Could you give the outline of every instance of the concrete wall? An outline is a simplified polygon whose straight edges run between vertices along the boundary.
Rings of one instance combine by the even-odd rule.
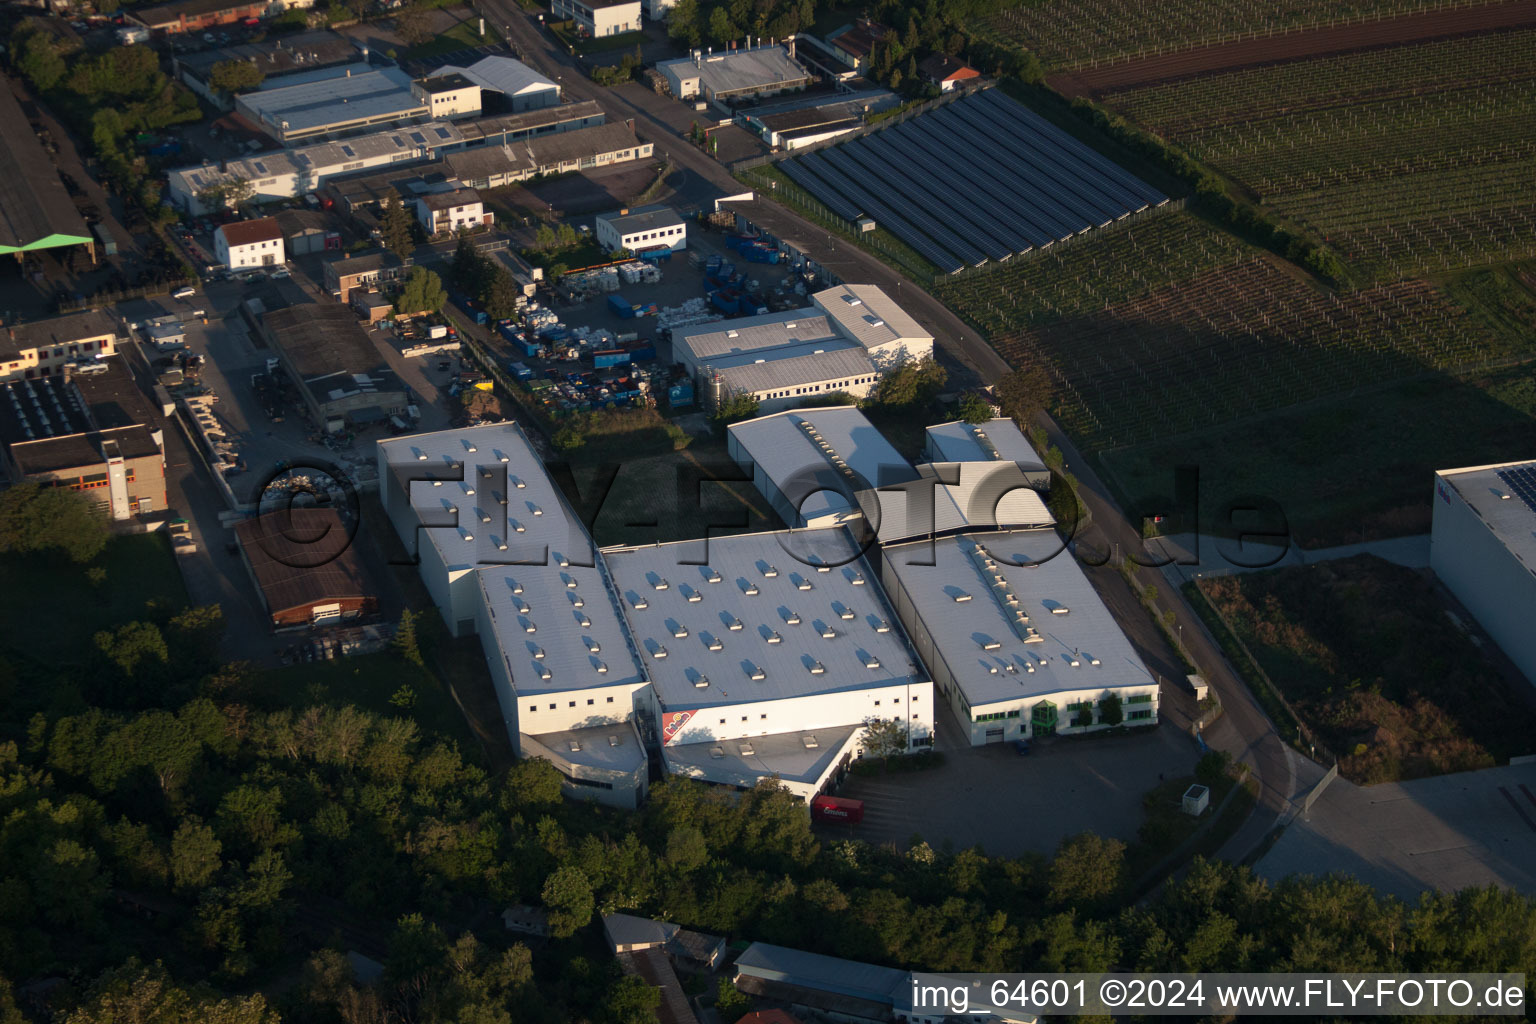
[[[1435,497],[1432,502],[1431,566],[1441,581],[1455,595],[1530,682],[1536,684],[1536,575],[1519,561],[1450,484],[1437,473]]]
[[[935,716],[933,685],[926,680],[909,684],[891,684],[841,692],[821,693],[798,697],[753,701],[698,709],[668,745],[751,738],[766,735],[842,727],[874,717],[885,719],[899,717],[909,727],[913,746],[920,746],[933,733]],[[823,676],[821,684],[829,688],[856,684],[862,681]],[[753,685],[743,676],[739,682],[718,679],[714,682],[739,692]],[[667,709],[672,712],[692,710],[683,702]]]

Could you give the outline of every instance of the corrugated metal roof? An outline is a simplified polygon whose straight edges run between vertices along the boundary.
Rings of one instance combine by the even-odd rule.
[[[814,784],[829,772],[842,757],[854,734],[863,729],[863,723],[852,723],[844,726],[795,731],[747,738],[670,744],[661,750],[670,772],[718,784],[752,786],[759,780],[771,776],[799,783]],[[814,736],[814,745],[807,744]]]
[[[937,461],[957,462],[1010,460],[1026,467],[1043,467],[1043,462],[1029,441],[1010,417],[995,417],[982,424],[973,424],[958,420],[930,426],[926,429],[929,455]]]
[[[433,75],[438,76],[453,73],[459,73],[482,88],[513,96],[552,90],[558,92],[559,85],[515,58],[503,56],[488,56],[467,67],[450,65],[439,68]]]
[[[649,676],[664,706],[680,710],[872,688],[928,679],[914,658],[874,573],[845,531],[836,528],[783,534],[771,532],[641,547],[605,549],[603,554]],[[825,573],[812,566],[813,560],[829,568]]]
[[[798,346],[818,343],[827,346],[847,347],[853,344],[838,333],[825,315],[813,308],[751,316],[678,330],[673,333],[673,344],[686,349],[700,361],[711,360],[730,354],[755,353],[784,346]]]
[[[930,346],[933,337],[880,288],[872,285],[841,285],[812,294],[812,302],[832,319],[846,336],[870,349],[901,341],[926,341]]]
[[[730,425],[730,434],[781,492],[791,494],[805,489],[796,483],[821,474],[838,459],[854,474],[844,485],[845,497],[870,488],[904,483],[918,478],[914,468],[857,408],[850,406],[797,409]],[[840,507],[851,508],[851,503],[831,497],[803,508],[803,515],[832,514]],[[803,423],[816,431],[814,437]]]
[[[892,1005],[898,989],[909,984],[909,972],[757,942],[751,945],[736,958],[737,971],[758,977]]]
[[[1154,685],[1153,678],[1054,529],[967,534],[885,548],[884,572],[899,582],[971,706],[1077,690]],[[1027,616],[1027,623],[1016,621],[1017,611]]]
[[[264,123],[286,132],[304,131],[338,123],[396,115],[403,117],[425,114],[428,108],[412,93],[410,76],[395,68],[383,68],[350,75],[336,76],[337,69],[326,69],[316,72],[317,80],[288,84],[240,96],[238,105],[250,111]],[[344,148],[345,142],[335,144]]]
[[[638,208],[629,209],[627,213],[615,212],[598,215],[595,219],[609,224],[621,235],[636,232],[683,225],[685,220],[672,209],[662,204],[657,204]]]
[[[776,89],[809,79],[809,73],[790,57],[784,47],[773,45],[750,50],[740,50],[703,56],[696,63],[693,58],[684,58],[658,63],[658,70],[682,80],[698,78],[702,89],[710,93],[727,93],[750,89]]]
[[[778,390],[810,384],[878,375],[878,371],[864,350],[847,346],[818,352],[808,344],[792,348],[772,350],[760,355],[751,353],[720,357],[708,361],[709,368],[720,375],[722,381],[730,390],[753,393]]]

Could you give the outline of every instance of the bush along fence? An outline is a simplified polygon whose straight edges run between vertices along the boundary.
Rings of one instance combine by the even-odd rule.
[[[1338,764],[1338,757],[1306,724],[1288,702],[1227,618],[1206,596],[1197,579],[1186,585],[1186,591],[1194,596],[1197,609],[1208,622],[1214,618],[1225,635],[1217,638],[1219,646],[1227,650],[1229,657],[1235,652],[1242,657],[1230,659],[1235,663],[1244,662],[1239,672],[1279,727],[1276,731],[1300,752],[1321,763]]]

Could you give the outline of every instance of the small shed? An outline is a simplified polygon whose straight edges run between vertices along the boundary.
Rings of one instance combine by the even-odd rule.
[[[1182,808],[1185,813],[1197,818],[1207,810],[1209,802],[1209,790],[1207,786],[1195,784],[1189,787],[1185,792],[1182,799]]]
[[[1194,695],[1197,700],[1204,700],[1208,695],[1208,684],[1201,675],[1195,674],[1190,674],[1186,677],[1189,685]]]

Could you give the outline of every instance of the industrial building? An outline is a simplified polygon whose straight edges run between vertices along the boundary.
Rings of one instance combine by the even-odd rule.
[[[601,38],[640,30],[643,26],[641,11],[641,0],[552,0],[550,17],[556,21],[568,19],[574,22],[580,35],[588,37]]]
[[[417,98],[427,106],[429,118],[449,120],[462,117],[478,117],[482,111],[481,86],[457,71],[442,69],[432,75],[418,80],[411,86]]]
[[[933,690],[851,535],[838,528],[796,533],[787,545],[778,532],[712,538],[708,540],[604,549],[602,555],[651,687],[635,697],[657,733],[667,771],[721,785],[749,788],[768,775],[776,775],[785,787],[809,802],[861,754],[868,719],[898,720],[911,750],[930,745],[934,728]]]
[[[408,388],[388,366],[371,339],[358,325],[356,314],[344,306],[308,303],[265,311],[253,318],[260,336],[276,351],[284,367],[299,385],[299,391],[316,422],[332,433],[347,427],[382,423],[391,415],[403,414],[410,400]]]
[[[480,195],[475,189],[461,187],[422,195],[416,201],[417,218],[429,237],[451,234],[493,224],[493,214],[486,212]]]
[[[43,320],[0,328],[0,379],[45,377],[60,372],[67,365],[97,361],[115,354],[119,337],[119,322],[107,311],[91,309]]]
[[[870,114],[877,113],[896,105],[900,98],[886,89],[871,89],[829,97],[824,96],[737,110],[736,117],[738,123],[761,138],[770,148],[789,152],[861,130]]]
[[[361,63],[290,76],[282,84],[240,95],[236,101],[236,111],[286,147],[317,138],[355,133],[385,125],[427,119],[430,107],[415,92],[411,78],[397,68],[373,68]]]
[[[175,34],[202,31],[208,28],[234,24],[250,18],[262,18],[268,14],[272,5],[266,0],[250,0],[243,2],[228,0],[177,0],[175,2],[133,9],[125,12],[127,19],[151,31]]]
[[[732,424],[728,430],[727,449],[784,522],[795,528],[844,525],[867,543],[893,544],[919,537],[942,536],[962,530],[1050,526],[1054,521],[1039,492],[1049,486],[1049,476],[1007,460],[945,460],[912,466],[855,406],[800,408]]]
[[[833,392],[844,392],[858,399],[867,396],[882,374],[906,361],[932,355],[933,338],[878,287],[867,285],[840,285],[811,295],[812,306],[673,331],[674,358],[697,378],[701,394],[711,403],[730,394],[753,394],[764,412],[783,410]]]
[[[485,146],[447,153],[444,163],[454,178],[472,188],[494,188],[540,176],[580,171],[651,157],[654,151],[653,143],[639,140],[627,124],[601,124],[593,126],[528,138],[500,146]]]
[[[224,110],[233,109],[233,98],[209,85],[213,67],[233,60],[249,61],[262,71],[264,83],[280,83],[286,76],[358,61],[359,49],[348,39],[331,30],[316,30],[254,42],[241,42],[222,47],[192,52],[172,52],[174,75],[201,97]]]
[[[501,177],[496,184],[651,156],[653,144],[638,141],[626,125],[604,125],[604,116],[595,102],[587,101],[511,114],[459,121],[439,121],[171,171],[167,176],[171,203],[195,216],[210,212],[199,197],[211,186],[242,180],[251,184],[253,201],[268,202],[293,198],[375,168],[432,161],[462,151],[486,150],[490,154],[484,172]],[[481,188],[496,186],[466,178],[464,183]],[[418,174],[430,174],[432,169],[423,167]]]
[[[696,50],[691,56],[658,63],[656,67],[666,81],[673,97],[682,100],[702,99],[723,105],[751,98],[771,96],[805,88],[813,81],[812,75],[796,62],[791,52],[793,43],[788,48],[775,44],[749,48],[731,49],[718,54]]]
[[[311,209],[291,209],[278,211],[274,217],[282,234],[285,255],[294,257],[341,250],[341,234],[333,229],[333,218],[326,213]]]
[[[50,154],[46,151],[11,89],[0,87],[0,137],[6,141],[0,148],[0,255],[21,256],[42,250],[79,245],[87,246],[94,256],[95,240],[65,188]]]
[[[932,672],[936,688],[968,731],[967,742],[978,745],[1046,735],[1088,732],[1115,724],[1112,706],[1117,703],[1126,726],[1151,725],[1157,721],[1160,689],[1054,528],[968,533],[883,547],[881,559],[885,589],[917,651]]]
[[[419,554],[421,575],[453,636],[479,633],[510,740],[520,756],[546,757],[561,773],[569,796],[633,808],[645,797],[648,760],[634,721],[635,695],[647,682],[623,624],[614,594],[587,533],[545,471],[540,457],[516,424],[505,423],[379,441],[380,492],[384,508],[409,551]]]
[[[466,67],[448,65],[438,69],[435,75],[441,77],[461,78],[479,89],[481,93],[493,93],[500,97],[499,104],[503,112],[520,113],[557,106],[561,99],[561,90],[559,85],[521,61],[501,54],[486,57]],[[476,96],[477,105],[483,103],[483,98]]]
[[[726,945],[723,937],[682,928],[676,924],[620,913],[603,914],[603,929],[613,953],[617,954],[655,948],[664,949],[668,955],[706,969],[717,968],[725,957]]]
[[[275,218],[269,217],[246,221],[236,221],[221,225],[214,232],[214,254],[218,263],[235,271],[257,267],[270,267],[282,265],[286,261],[284,235]]]
[[[871,57],[875,46],[891,32],[888,27],[865,18],[860,18],[833,31],[826,36],[825,45],[835,57],[856,72],[863,73],[869,70]]]
[[[242,558],[255,583],[274,630],[328,624],[352,619],[377,611],[377,600],[352,540],[355,531],[335,508],[295,507],[240,520],[235,528]]]
[[[1536,584],[1536,460],[1438,471],[1435,475],[1431,541],[1431,566],[1439,579],[1449,589],[1532,684],[1536,685]]]
[[[601,214],[593,219],[596,240],[610,252],[621,249],[637,254],[664,248],[671,251],[686,250],[687,229],[685,220],[669,207],[659,204],[633,209],[621,209],[613,213]]]
[[[121,355],[64,367],[48,376],[12,378],[0,382],[0,443],[4,444],[6,474],[13,483],[29,481],[80,491],[102,512],[117,521],[167,508],[162,420],[156,408],[139,388]]]

